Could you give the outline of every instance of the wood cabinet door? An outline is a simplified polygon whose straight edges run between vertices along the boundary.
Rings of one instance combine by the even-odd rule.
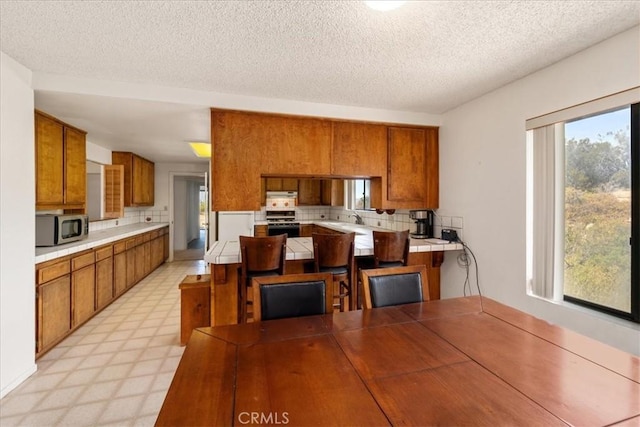
[[[327,180],[322,180],[321,189],[321,204],[329,206],[344,206],[344,180],[340,179],[331,179]]]
[[[266,225],[255,225],[254,228],[254,236],[257,237],[264,237],[268,236],[268,226]]]
[[[64,128],[62,124],[45,116],[35,113],[35,138],[36,178],[36,206],[40,209],[46,209],[48,205],[62,205],[64,200]]]
[[[148,241],[142,245],[143,249],[144,263],[144,277],[145,277],[153,270],[151,258],[151,243],[152,242]]]
[[[314,225],[312,224],[304,224],[300,225],[300,237],[312,237],[312,234],[314,229]]]
[[[71,327],[71,278],[68,274],[59,278],[38,286],[37,291],[37,325],[36,329],[37,351],[39,353],[47,349],[58,341],[70,331]]]
[[[265,187],[266,191],[282,191],[282,188],[283,182],[282,178],[266,178]]]
[[[169,256],[170,249],[170,245],[169,228],[165,226],[165,233],[163,236],[163,250],[164,254],[163,261],[164,261],[168,260]]]
[[[425,130],[426,134],[426,155],[427,181],[426,207],[432,209],[437,209],[439,206],[439,132],[438,128],[430,128]]]
[[[115,296],[119,296],[126,290],[128,286],[127,275],[127,252],[122,252],[114,255],[113,263],[114,261],[113,270],[113,274],[114,288]]]
[[[144,244],[139,244],[141,245],[136,246],[134,250],[135,254],[135,260],[134,264],[135,272],[135,283],[137,283],[145,277],[145,251]]]
[[[111,302],[114,297],[114,260],[111,256],[96,262],[96,310],[100,310]]]
[[[341,122],[333,122],[332,155],[332,166],[331,171],[333,175],[355,176],[366,177],[386,175],[387,163],[387,126],[378,124]]]
[[[257,168],[260,164],[262,152],[258,149],[262,135],[255,126],[247,124],[247,115],[233,112],[212,110],[211,115],[211,141],[212,147],[211,170],[212,181],[211,196],[212,210],[216,211],[231,210],[260,210],[262,180],[260,175],[266,171]],[[238,189],[244,190],[240,193]]]
[[[298,191],[298,179],[296,178],[282,178],[282,191]]]
[[[162,235],[158,236],[152,242],[152,263],[154,269],[158,267],[163,263],[164,255],[164,240]]]
[[[124,216],[124,165],[103,165],[104,175],[104,209],[103,216],[106,218],[119,218]]]
[[[73,310],[72,322],[73,328],[83,323],[91,317],[95,311],[95,264],[92,264],[71,273],[72,303],[72,312]]]
[[[321,180],[313,179],[300,179],[298,182],[298,205],[321,205]]]
[[[145,178],[144,188],[144,192],[143,197],[145,205],[152,206],[154,205],[155,179],[155,170],[154,163],[150,161],[145,160],[143,164],[143,174]]]
[[[122,165],[124,169],[124,185],[123,183],[124,192],[123,196],[124,202],[124,206],[128,207],[132,206],[132,195],[133,189],[132,174],[133,158],[133,154],[129,152],[118,152],[114,151],[112,154],[112,165]]]
[[[86,142],[85,133],[73,128],[64,127],[65,145],[65,205],[70,205],[84,208],[86,201]]]
[[[388,152],[387,201],[396,202],[398,208],[407,207],[425,207],[427,188],[425,129],[389,127]]]
[[[136,262],[136,247],[126,250],[126,275],[127,279],[126,282],[128,288],[134,285],[137,281],[137,277],[136,273],[137,269]]]
[[[137,206],[146,204],[146,190],[145,186],[146,172],[146,161],[137,155],[133,155],[132,166],[132,205]]]

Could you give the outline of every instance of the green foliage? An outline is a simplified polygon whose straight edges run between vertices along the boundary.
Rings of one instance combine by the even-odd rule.
[[[627,133],[621,130],[615,133],[609,133],[608,136],[615,140],[615,144],[608,141],[591,142],[588,138],[577,141],[573,138],[566,141],[565,147],[566,169],[566,186],[578,189],[592,191],[599,189],[607,189],[624,187],[628,188],[630,184],[630,141]]]
[[[605,141],[591,142],[587,139],[578,141],[571,139],[566,142],[565,234],[565,275],[564,294],[624,311],[630,311],[630,263],[631,257],[629,239],[631,232],[630,203],[630,164],[629,139],[623,131],[607,135],[616,140],[615,144]]]

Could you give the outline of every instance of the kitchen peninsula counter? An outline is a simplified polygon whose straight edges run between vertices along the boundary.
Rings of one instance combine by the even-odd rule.
[[[241,261],[239,240],[216,241],[205,255],[204,260],[210,264],[211,278],[211,322],[213,326],[238,323],[238,271]],[[460,243],[452,243],[438,239],[412,239],[410,241],[409,264],[413,265],[422,264],[426,265],[429,278],[430,299],[440,299],[440,268],[446,251],[458,251],[464,249]],[[355,258],[373,257],[373,230],[391,231],[379,228],[340,222],[328,221],[315,221],[314,224],[342,232],[355,232]],[[302,273],[309,270],[309,265],[313,259],[313,245],[311,237],[287,238],[286,274]]]

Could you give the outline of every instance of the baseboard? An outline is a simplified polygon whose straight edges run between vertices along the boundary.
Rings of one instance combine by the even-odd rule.
[[[17,387],[23,382],[37,371],[37,364],[34,363],[32,367],[20,375],[8,385],[0,390],[0,399],[4,398],[5,396]]]

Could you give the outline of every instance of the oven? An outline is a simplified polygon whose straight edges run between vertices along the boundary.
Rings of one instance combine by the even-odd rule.
[[[271,236],[285,234],[287,234],[287,237],[291,238],[300,236],[300,223],[296,222],[284,221],[282,222],[268,222],[268,235]]]
[[[291,238],[300,236],[300,223],[296,221],[296,216],[295,207],[297,203],[297,192],[267,192],[266,205],[266,215],[268,234],[270,236],[285,234]]]

